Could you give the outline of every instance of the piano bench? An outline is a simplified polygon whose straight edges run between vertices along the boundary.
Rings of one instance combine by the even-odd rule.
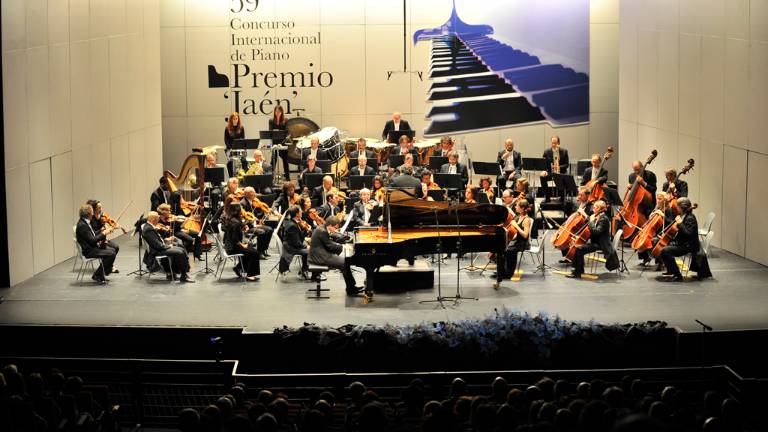
[[[314,292],[314,295],[308,295],[307,298],[314,299],[328,299],[328,296],[321,296],[321,292],[326,291],[326,292],[331,290],[321,287],[321,281],[319,277],[316,281],[316,288],[306,290],[309,292]],[[317,274],[318,276],[323,273],[327,272],[331,269],[327,266],[316,264],[308,263],[308,272],[313,275]]]

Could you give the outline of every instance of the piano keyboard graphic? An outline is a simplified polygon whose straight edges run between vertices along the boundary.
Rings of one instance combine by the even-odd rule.
[[[589,76],[558,64],[542,64],[539,58],[489,37],[494,31],[491,26],[466,24],[458,17],[454,2],[452,14],[448,21],[438,28],[418,30],[414,35],[414,42],[431,40],[432,48],[429,76],[432,81],[427,100],[434,104],[425,115],[431,121],[424,132],[424,137],[505,127],[546,121],[555,126],[587,122],[589,118]]]

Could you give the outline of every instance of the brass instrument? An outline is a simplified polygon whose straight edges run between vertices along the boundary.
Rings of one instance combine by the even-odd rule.
[[[560,156],[559,145],[553,149],[553,164],[552,171],[555,173],[559,174],[560,172],[560,168],[559,164],[560,160]]]
[[[259,163],[253,162],[255,163],[251,163],[249,167],[247,172],[245,172],[245,175],[262,175],[264,174],[264,170],[262,164],[263,163]]]

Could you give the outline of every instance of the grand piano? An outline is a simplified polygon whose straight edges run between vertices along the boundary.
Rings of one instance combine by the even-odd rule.
[[[375,290],[373,284],[375,273],[383,266],[390,265],[395,266],[400,259],[411,260],[416,256],[439,253],[453,253],[458,252],[460,240],[461,252],[488,252],[503,253],[506,243],[506,232],[503,227],[509,213],[506,207],[494,204],[475,204],[426,201],[419,199],[409,190],[393,190],[386,193],[382,228],[375,229],[363,229],[356,232],[350,264],[366,269],[366,292],[370,295]]]

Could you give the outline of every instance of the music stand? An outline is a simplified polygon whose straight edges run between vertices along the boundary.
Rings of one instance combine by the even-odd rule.
[[[205,181],[210,183],[213,185],[220,185],[225,182],[225,167],[221,166],[222,167],[216,166],[218,167],[206,167],[204,171],[204,177]]]
[[[547,171],[547,166],[545,158],[522,158],[523,164],[523,170],[532,171]]]
[[[398,143],[401,136],[405,135],[408,136],[409,140],[413,140],[415,134],[415,130],[408,130],[396,131],[392,130],[388,132],[387,138],[387,142],[392,143]]]
[[[444,164],[448,163],[448,158],[443,156],[431,156],[429,162],[428,166],[430,170],[434,173],[438,173]]]
[[[275,201],[277,197],[277,193],[272,193],[268,194],[259,195],[258,199],[268,206],[272,207],[272,205]]]
[[[376,175],[362,175],[364,176],[356,175],[350,175],[349,178],[349,189],[354,190],[359,190],[365,188],[372,188],[373,181]]]
[[[331,173],[331,161],[329,160],[317,160],[316,162],[316,166],[320,168],[323,172],[324,173]]]
[[[258,192],[267,188],[271,188],[273,180],[272,174],[263,174],[261,175],[245,175],[243,178],[243,186],[246,187],[250,186],[254,188]]]
[[[434,175],[436,183],[445,189],[454,190],[459,190],[463,188],[463,184],[462,179],[460,174],[436,173]]]
[[[390,155],[388,159],[388,166],[392,168],[396,168],[404,164],[404,155]]]
[[[248,139],[242,138],[244,139],[237,139],[233,140],[232,149],[242,149],[253,150],[258,149],[260,140],[258,139]]]
[[[574,196],[578,194],[578,188],[576,184],[573,176],[568,174],[562,174],[552,173],[551,175],[558,189],[564,191],[565,195],[570,196]]]
[[[277,142],[282,143],[287,138],[288,134],[288,130],[273,129],[275,130],[269,130],[259,131],[259,139],[264,140],[271,140],[273,145]]]
[[[333,179],[333,174],[317,173],[304,173],[303,178],[304,183],[308,188],[312,189],[318,186],[322,185],[322,180],[324,176],[329,176]]]
[[[502,174],[501,166],[495,162],[485,162],[473,161],[472,163],[473,169],[475,174],[479,175],[490,176],[494,179]]]
[[[444,189],[432,189],[434,190],[429,190],[427,191],[427,195],[432,198],[433,198],[434,201],[445,201],[446,190]]]
[[[367,158],[367,162],[366,166],[370,166],[375,170],[373,171],[378,171],[378,162],[376,158]],[[358,160],[356,159],[350,159],[348,165],[348,169],[351,170],[357,167],[358,165]]]
[[[489,204],[491,203],[487,194],[483,191],[479,191],[477,195],[477,202],[480,204]]]

